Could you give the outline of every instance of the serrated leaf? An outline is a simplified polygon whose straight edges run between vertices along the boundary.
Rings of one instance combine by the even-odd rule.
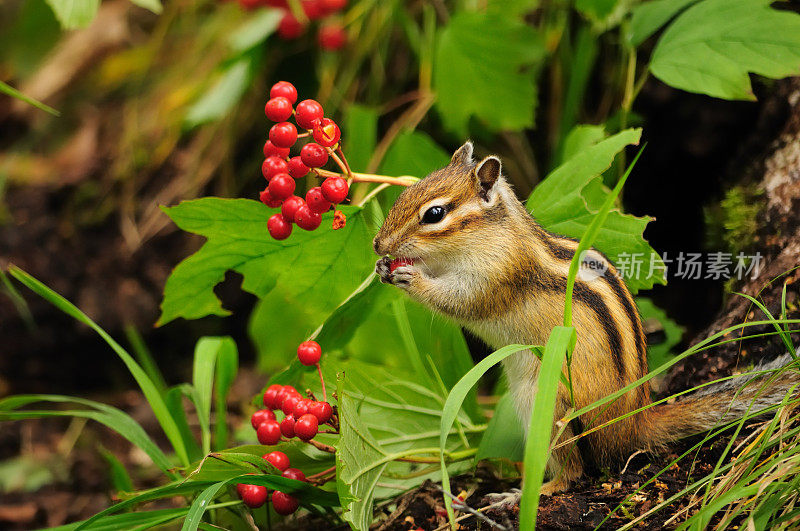
[[[705,0],[688,9],[673,22],[659,39],[651,59],[650,70],[660,80],[676,88],[726,99],[754,100],[749,77],[749,72],[771,78],[780,78],[800,73],[800,16],[791,12],[772,9],[770,0]]]
[[[627,38],[633,46],[638,46],[645,40],[657,31],[670,20],[687,7],[699,1],[700,0],[651,0],[635,6],[632,10],[632,15],[629,31]]]
[[[335,231],[331,230],[332,213],[324,214],[321,229],[311,232],[296,229],[288,240],[278,241],[271,238],[266,229],[266,221],[273,212],[260,202],[244,199],[226,199],[209,197],[185,202],[164,210],[182,230],[205,236],[208,240],[201,249],[178,265],[167,280],[158,324],[162,325],[178,317],[193,319],[209,315],[228,315],[212,290],[223,279],[226,271],[231,270],[243,274],[242,289],[260,297],[267,295],[277,283],[294,300],[301,300],[324,311],[331,311],[374,267],[371,245],[372,236],[367,228],[360,209],[353,207],[341,207],[348,219],[346,227]]]
[[[99,0],[45,0],[52,9],[63,29],[71,29],[82,28],[88,26],[96,16],[99,5]]]
[[[492,131],[519,130],[533,125],[536,96],[535,65],[544,58],[545,49],[542,35],[519,19],[498,12],[480,13],[461,12],[454,15],[439,35],[433,69],[433,84],[437,97],[435,105],[446,128],[460,137],[467,137],[467,126],[471,116],[479,119],[483,126]]]
[[[626,145],[638,143],[641,133],[640,129],[628,129],[606,139],[584,148],[548,175],[534,190],[527,202],[527,207],[544,227],[553,232],[578,239],[582,237],[608,193],[602,182],[601,175],[611,164],[616,156]],[[663,265],[659,256],[642,236],[644,230],[651,217],[637,217],[611,210],[593,245],[605,254],[617,265],[627,255],[639,254],[639,259],[645,261],[644,274],[624,277],[629,289],[634,293],[643,288],[649,288],[656,283],[666,283],[658,266]],[[654,275],[648,276],[651,258],[654,262]],[[585,139],[580,142],[586,146]]]

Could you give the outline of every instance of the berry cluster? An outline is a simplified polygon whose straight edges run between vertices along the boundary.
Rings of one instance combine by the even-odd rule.
[[[304,198],[295,195],[296,181],[323,166],[332,158],[349,174],[349,168],[338,145],[342,134],[334,120],[324,117],[323,106],[313,99],[306,99],[296,104],[298,97],[297,89],[289,82],[281,81],[272,86],[265,110],[267,118],[277,123],[272,126],[263,150],[265,159],[262,165],[262,174],[269,184],[260,194],[260,201],[272,208],[281,208],[281,212],[270,217],[267,224],[268,231],[273,238],[280,240],[288,238],[292,231],[292,222],[304,230],[315,230],[321,223],[321,214],[345,200],[349,191],[348,182],[338,174],[326,178],[321,185],[310,188]],[[290,157],[290,151],[300,137],[312,137],[314,141],[303,145],[298,156]],[[344,225],[342,212],[337,211],[334,222],[334,229]],[[293,114],[297,127],[288,120]],[[298,127],[306,132],[298,134]],[[336,155],[337,149],[342,158]]]
[[[310,392],[307,393],[310,398],[305,398],[292,385],[269,385],[263,395],[264,409],[257,410],[251,417],[251,423],[260,444],[272,446],[284,439],[297,438],[305,442],[311,441],[317,434],[320,426],[327,423],[335,430],[339,427],[332,405],[325,400],[317,401]],[[284,477],[306,481],[305,475],[299,469],[291,468],[288,456],[281,451],[273,451],[262,457],[281,471]],[[261,506],[268,498],[268,488],[256,485],[238,484],[237,489],[244,503],[253,508]],[[305,341],[298,346],[297,355],[300,362],[305,365],[315,365],[318,369],[322,351],[320,345],[314,341]],[[299,502],[295,497],[276,490],[272,496],[272,503],[277,513],[285,515],[293,513],[299,507]],[[282,412],[283,417],[279,422],[276,414],[277,409]],[[323,380],[323,394],[325,389]]]
[[[243,9],[250,10],[260,7],[274,7],[283,10],[283,15],[277,30],[279,37],[285,40],[292,40],[301,37],[306,31],[308,21],[322,20],[317,36],[317,42],[322,49],[334,51],[341,48],[346,44],[347,38],[342,24],[330,16],[344,9],[347,5],[347,0],[302,0],[300,4],[306,20],[301,21],[292,13],[287,0],[239,0],[239,4]]]

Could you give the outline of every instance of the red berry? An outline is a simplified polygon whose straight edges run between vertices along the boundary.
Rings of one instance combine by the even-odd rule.
[[[297,106],[295,113],[295,119],[298,126],[304,129],[313,129],[315,121],[323,118],[324,114],[322,105],[315,100],[311,99],[301,101]]]
[[[298,179],[305,176],[310,172],[310,168],[303,163],[300,156],[296,156],[289,159],[288,164],[288,172],[294,179]]]
[[[312,231],[319,227],[321,223],[321,216],[319,213],[315,212],[306,204],[298,208],[295,214],[295,223],[301,228],[305,230]]]
[[[251,424],[255,430],[263,423],[269,420],[276,420],[275,414],[269,409],[262,409],[253,413],[251,417]]]
[[[262,176],[269,181],[271,178],[280,173],[288,173],[288,163],[282,158],[275,156],[270,156],[265,159],[262,164]]]
[[[340,49],[346,44],[347,39],[346,34],[342,26],[338,24],[330,24],[320,28],[318,35],[318,44],[323,49],[333,51]]]
[[[317,417],[310,413],[304,415],[296,420],[294,427],[295,435],[303,441],[307,441],[313,438],[318,432],[318,421]]]
[[[274,491],[272,498],[272,505],[277,513],[283,515],[288,515],[293,513],[299,508],[299,500],[292,496],[279,491]]]
[[[395,271],[398,267],[407,266],[413,265],[413,259],[397,258],[391,261],[390,266],[390,272]]]
[[[292,231],[292,224],[284,219],[280,213],[277,213],[270,217],[267,223],[267,227],[270,234],[275,240],[283,240],[289,237]]]
[[[314,187],[309,189],[306,195],[306,202],[311,210],[320,214],[328,211],[332,207],[331,203],[324,198],[320,187]]]
[[[263,148],[263,153],[266,158],[274,156],[284,159],[288,158],[290,152],[289,148],[280,148],[274,145],[271,141],[267,140]]]
[[[285,437],[290,439],[295,436],[294,425],[295,427],[295,419],[292,415],[287,415],[281,422],[279,428],[280,433]]]
[[[257,508],[264,504],[268,496],[267,488],[259,485],[243,484],[237,484],[237,492],[246,505],[252,508]]]
[[[271,420],[261,424],[257,430],[257,438],[260,444],[265,445],[276,445],[280,439],[281,433],[281,425],[275,420]]]
[[[297,100],[298,94],[296,89],[293,84],[285,81],[279,81],[272,86],[270,90],[270,98],[281,97],[286,97],[293,105]]]
[[[309,143],[301,148],[300,156],[303,163],[310,168],[316,168],[324,166],[328,160],[328,154],[323,147],[316,143]]]
[[[292,103],[286,98],[282,96],[276,97],[268,100],[265,106],[265,114],[268,119],[277,122],[282,122],[287,120],[292,114]]]
[[[280,406],[276,402],[276,398],[278,393],[283,389],[283,386],[278,384],[273,384],[268,387],[263,396],[263,402],[265,407],[273,410],[278,408]]]
[[[295,181],[286,173],[279,173],[271,178],[268,187],[269,192],[271,197],[283,200],[288,199],[294,193],[296,185]],[[286,221],[291,221],[287,219]]]
[[[290,222],[294,222],[294,218],[296,211],[301,205],[305,204],[305,202],[302,198],[293,195],[286,199],[282,205],[281,212],[284,218],[285,219]]]
[[[285,453],[276,450],[262,456],[266,460],[270,463],[277,468],[282,471],[286,470],[290,466],[290,462],[288,457]]]
[[[306,481],[306,477],[303,472],[296,468],[287,468],[282,474],[283,477],[300,481]]]
[[[311,20],[322,18],[326,13],[324,9],[319,0],[303,0],[302,5],[304,11],[307,17]]]
[[[303,365],[313,365],[319,362],[321,355],[321,348],[319,344],[312,340],[302,342],[298,347],[297,352],[298,358]]]
[[[291,12],[286,11],[278,25],[277,32],[280,38],[284,40],[292,40],[301,36],[305,31],[305,27]]]
[[[283,402],[281,406],[281,409],[285,415],[290,416],[294,410],[297,404],[303,399],[300,397],[292,395],[287,397]]]
[[[269,193],[268,188],[264,188],[266,189],[259,193],[259,197],[260,201],[266,205],[271,208],[276,208],[282,205],[282,200],[277,199],[272,197]]]
[[[297,132],[295,126],[289,122],[281,122],[272,126],[269,132],[269,138],[272,143],[278,147],[289,148],[297,141]]]
[[[322,6],[326,12],[331,13],[341,10],[345,8],[347,4],[347,0],[319,0]]]
[[[292,412],[292,415],[296,420],[309,412],[309,408],[310,400],[302,399],[304,400],[299,401]]]
[[[342,202],[347,196],[349,188],[344,178],[338,177],[329,177],[322,183],[321,188],[324,198],[332,203],[337,204]],[[270,193],[275,197],[275,195],[270,189]]]
[[[339,141],[341,134],[339,127],[334,121],[328,118],[323,118],[315,123],[313,129],[313,139],[323,147],[332,147]]]
[[[275,409],[280,409],[284,400],[290,396],[300,396],[299,392],[291,386],[287,385],[281,387],[276,396],[274,401]]]
[[[331,405],[327,402],[321,402],[315,401],[310,404],[308,409],[309,413],[315,416],[318,420],[318,424],[323,424],[329,421],[333,413]]]

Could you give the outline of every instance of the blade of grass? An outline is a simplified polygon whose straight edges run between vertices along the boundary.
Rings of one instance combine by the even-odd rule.
[[[0,92],[25,102],[39,109],[58,117],[60,116],[60,112],[53,108],[37,100],[26,95],[0,80]]]
[[[228,447],[227,406],[227,397],[238,371],[238,352],[235,342],[231,341],[231,348],[222,348],[218,354],[214,393],[215,399],[215,423],[214,446],[214,450],[221,450]]]
[[[11,266],[8,271],[10,275],[63,312],[93,329],[114,351],[123,361],[140,387],[164,432],[174,449],[179,459],[184,466],[188,466],[190,460],[178,427],[156,386],[137,362],[105,331],[78,308],[61,296],[21,269],[15,266]]]
[[[194,355],[193,376],[193,385],[196,392],[197,402],[197,414],[201,429],[202,449],[204,455],[210,452],[211,446],[210,417],[216,363],[223,350],[229,351],[237,349],[235,343],[230,337],[203,337],[197,342]]]
[[[138,330],[131,324],[126,324],[124,328],[124,332],[133,352],[134,357],[144,370],[162,395],[163,396],[167,390],[167,384],[151,353]]]
[[[790,336],[783,328],[766,307],[766,306],[752,296],[742,293],[736,293],[736,294],[746,298],[760,309],[766,316],[779,333],[782,340],[792,358],[796,360],[797,356]]]

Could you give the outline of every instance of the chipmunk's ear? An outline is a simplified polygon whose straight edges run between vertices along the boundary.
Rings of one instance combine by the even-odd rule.
[[[502,167],[500,159],[495,156],[489,156],[480,161],[474,171],[477,180],[478,192],[482,199],[488,201],[490,191],[492,190],[500,176]]]
[[[472,157],[473,155],[473,145],[471,141],[467,141],[459,148],[455,151],[451,159],[450,165],[460,165],[467,166],[472,165],[473,161]]]

